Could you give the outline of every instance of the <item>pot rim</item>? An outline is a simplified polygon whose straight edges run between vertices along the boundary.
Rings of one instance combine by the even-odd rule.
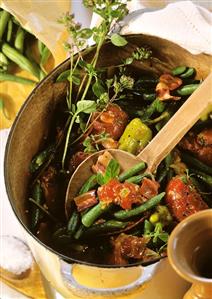
[[[68,58],[62,62],[58,65],[42,80],[35,87],[28,96],[19,110],[12,125],[10,129],[9,135],[7,139],[5,150],[4,159],[4,178],[6,191],[10,204],[15,215],[21,225],[29,235],[35,239],[39,244],[43,246],[47,249],[52,253],[58,256],[63,260],[72,264],[73,263],[101,268],[125,268],[139,266],[147,266],[158,262],[163,259],[167,257],[161,257],[151,261],[152,262],[138,262],[130,264],[124,265],[118,265],[98,264],[77,259],[70,257],[58,252],[57,251],[41,241],[38,237],[36,237],[28,227],[22,220],[18,215],[13,202],[11,192],[8,181],[9,181],[8,176],[7,166],[7,162],[9,158],[9,153],[11,141],[16,127],[23,112],[24,112],[25,108],[31,100],[31,98],[35,91],[43,85],[45,81],[49,79],[60,68],[70,60]],[[126,37],[134,37],[139,35],[141,36],[146,34],[130,34]],[[160,37],[155,37],[158,38]]]

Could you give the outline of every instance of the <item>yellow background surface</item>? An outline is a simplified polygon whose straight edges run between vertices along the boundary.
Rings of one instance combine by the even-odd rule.
[[[67,52],[64,51],[63,42],[67,39],[67,35],[65,32],[64,26],[58,23],[58,18],[70,10],[70,1],[66,0],[43,1],[37,0],[26,0],[22,1],[10,0],[0,0],[0,6],[4,9],[8,11],[17,18],[24,28],[28,29],[50,49],[54,56],[49,59],[45,68],[48,72],[61,62],[67,57]],[[34,87],[33,85],[24,85],[13,82],[0,82],[0,98],[2,98],[4,102],[4,113],[0,109],[0,129],[7,128],[11,126],[15,117],[24,101],[25,101]],[[24,77],[35,80],[34,76],[25,71],[21,70],[18,68],[14,68],[11,73]],[[38,57],[37,47],[35,44],[33,50],[35,57]],[[3,115],[6,114],[7,118]]]

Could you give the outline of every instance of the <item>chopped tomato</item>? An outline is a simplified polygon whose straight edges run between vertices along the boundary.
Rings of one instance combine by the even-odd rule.
[[[189,179],[188,180],[187,178],[185,183],[183,177],[179,176],[175,176],[177,177],[172,178],[168,184],[166,190],[166,201],[169,207],[171,212],[175,218],[179,221],[180,221],[192,214],[193,214],[201,210],[207,209],[208,207],[206,203],[202,200],[201,196],[194,187]]]
[[[97,190],[98,196],[100,201],[103,201],[107,203],[111,203],[112,202],[116,204],[121,206],[124,209],[131,209],[132,204],[135,203],[141,203],[142,201],[142,197],[139,190],[139,186],[132,183],[124,182],[126,183],[121,183],[116,179],[112,179],[106,184],[98,188],[98,192]]]
[[[158,194],[158,190],[160,186],[158,182],[147,178],[144,178],[142,182],[142,184],[140,188],[141,195],[148,200],[149,199],[157,195]]]
[[[100,114],[99,112],[94,113],[93,118],[94,119],[99,115],[101,116],[96,120],[93,122],[93,126],[92,133],[95,134],[99,134],[104,132],[109,134],[111,138],[115,140],[119,139],[123,132],[127,124],[128,118],[127,114],[117,105],[115,104],[109,104],[107,110],[104,112]]]

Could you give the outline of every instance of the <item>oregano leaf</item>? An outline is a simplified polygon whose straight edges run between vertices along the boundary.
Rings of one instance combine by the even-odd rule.
[[[112,35],[111,38],[111,42],[116,46],[120,47],[124,46],[128,43],[126,39],[122,36],[116,33]]]
[[[85,113],[89,113],[87,114],[94,112],[96,109],[96,103],[95,101],[87,100],[81,100],[83,101],[78,101],[77,104],[77,113],[83,112]]]

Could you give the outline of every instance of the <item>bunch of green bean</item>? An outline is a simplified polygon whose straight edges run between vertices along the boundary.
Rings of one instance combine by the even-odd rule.
[[[166,192],[163,192],[151,198],[151,199],[137,207],[129,210],[120,210],[113,213],[113,203],[107,205],[103,202],[99,201],[96,205],[86,210],[80,214],[75,208],[70,217],[69,221],[67,225],[67,233],[72,236],[77,240],[94,234],[99,235],[110,232],[112,233],[126,228],[128,225],[131,218],[141,215],[145,212],[152,209],[161,202]],[[125,181],[138,184],[141,182],[144,177],[152,177],[149,173],[138,174],[146,168],[146,164],[144,162],[140,162],[140,163],[121,174],[118,179],[121,183]],[[80,191],[79,194],[82,194],[88,191],[97,186],[96,175],[93,175],[85,182]],[[103,223],[98,224],[94,223],[103,216],[110,211],[112,214],[113,218],[107,220]]]
[[[27,55],[27,46],[29,45],[29,41],[36,40],[36,37],[29,32],[25,30],[13,16],[8,12],[2,9],[0,11],[0,81],[12,81],[23,84],[35,84],[46,76],[43,66],[46,62],[51,54],[47,47],[37,39],[37,43],[40,55],[40,60],[39,64],[35,61],[33,57]],[[22,69],[27,71],[32,74],[37,80],[32,80],[14,75],[10,73],[10,64],[13,63]]]

